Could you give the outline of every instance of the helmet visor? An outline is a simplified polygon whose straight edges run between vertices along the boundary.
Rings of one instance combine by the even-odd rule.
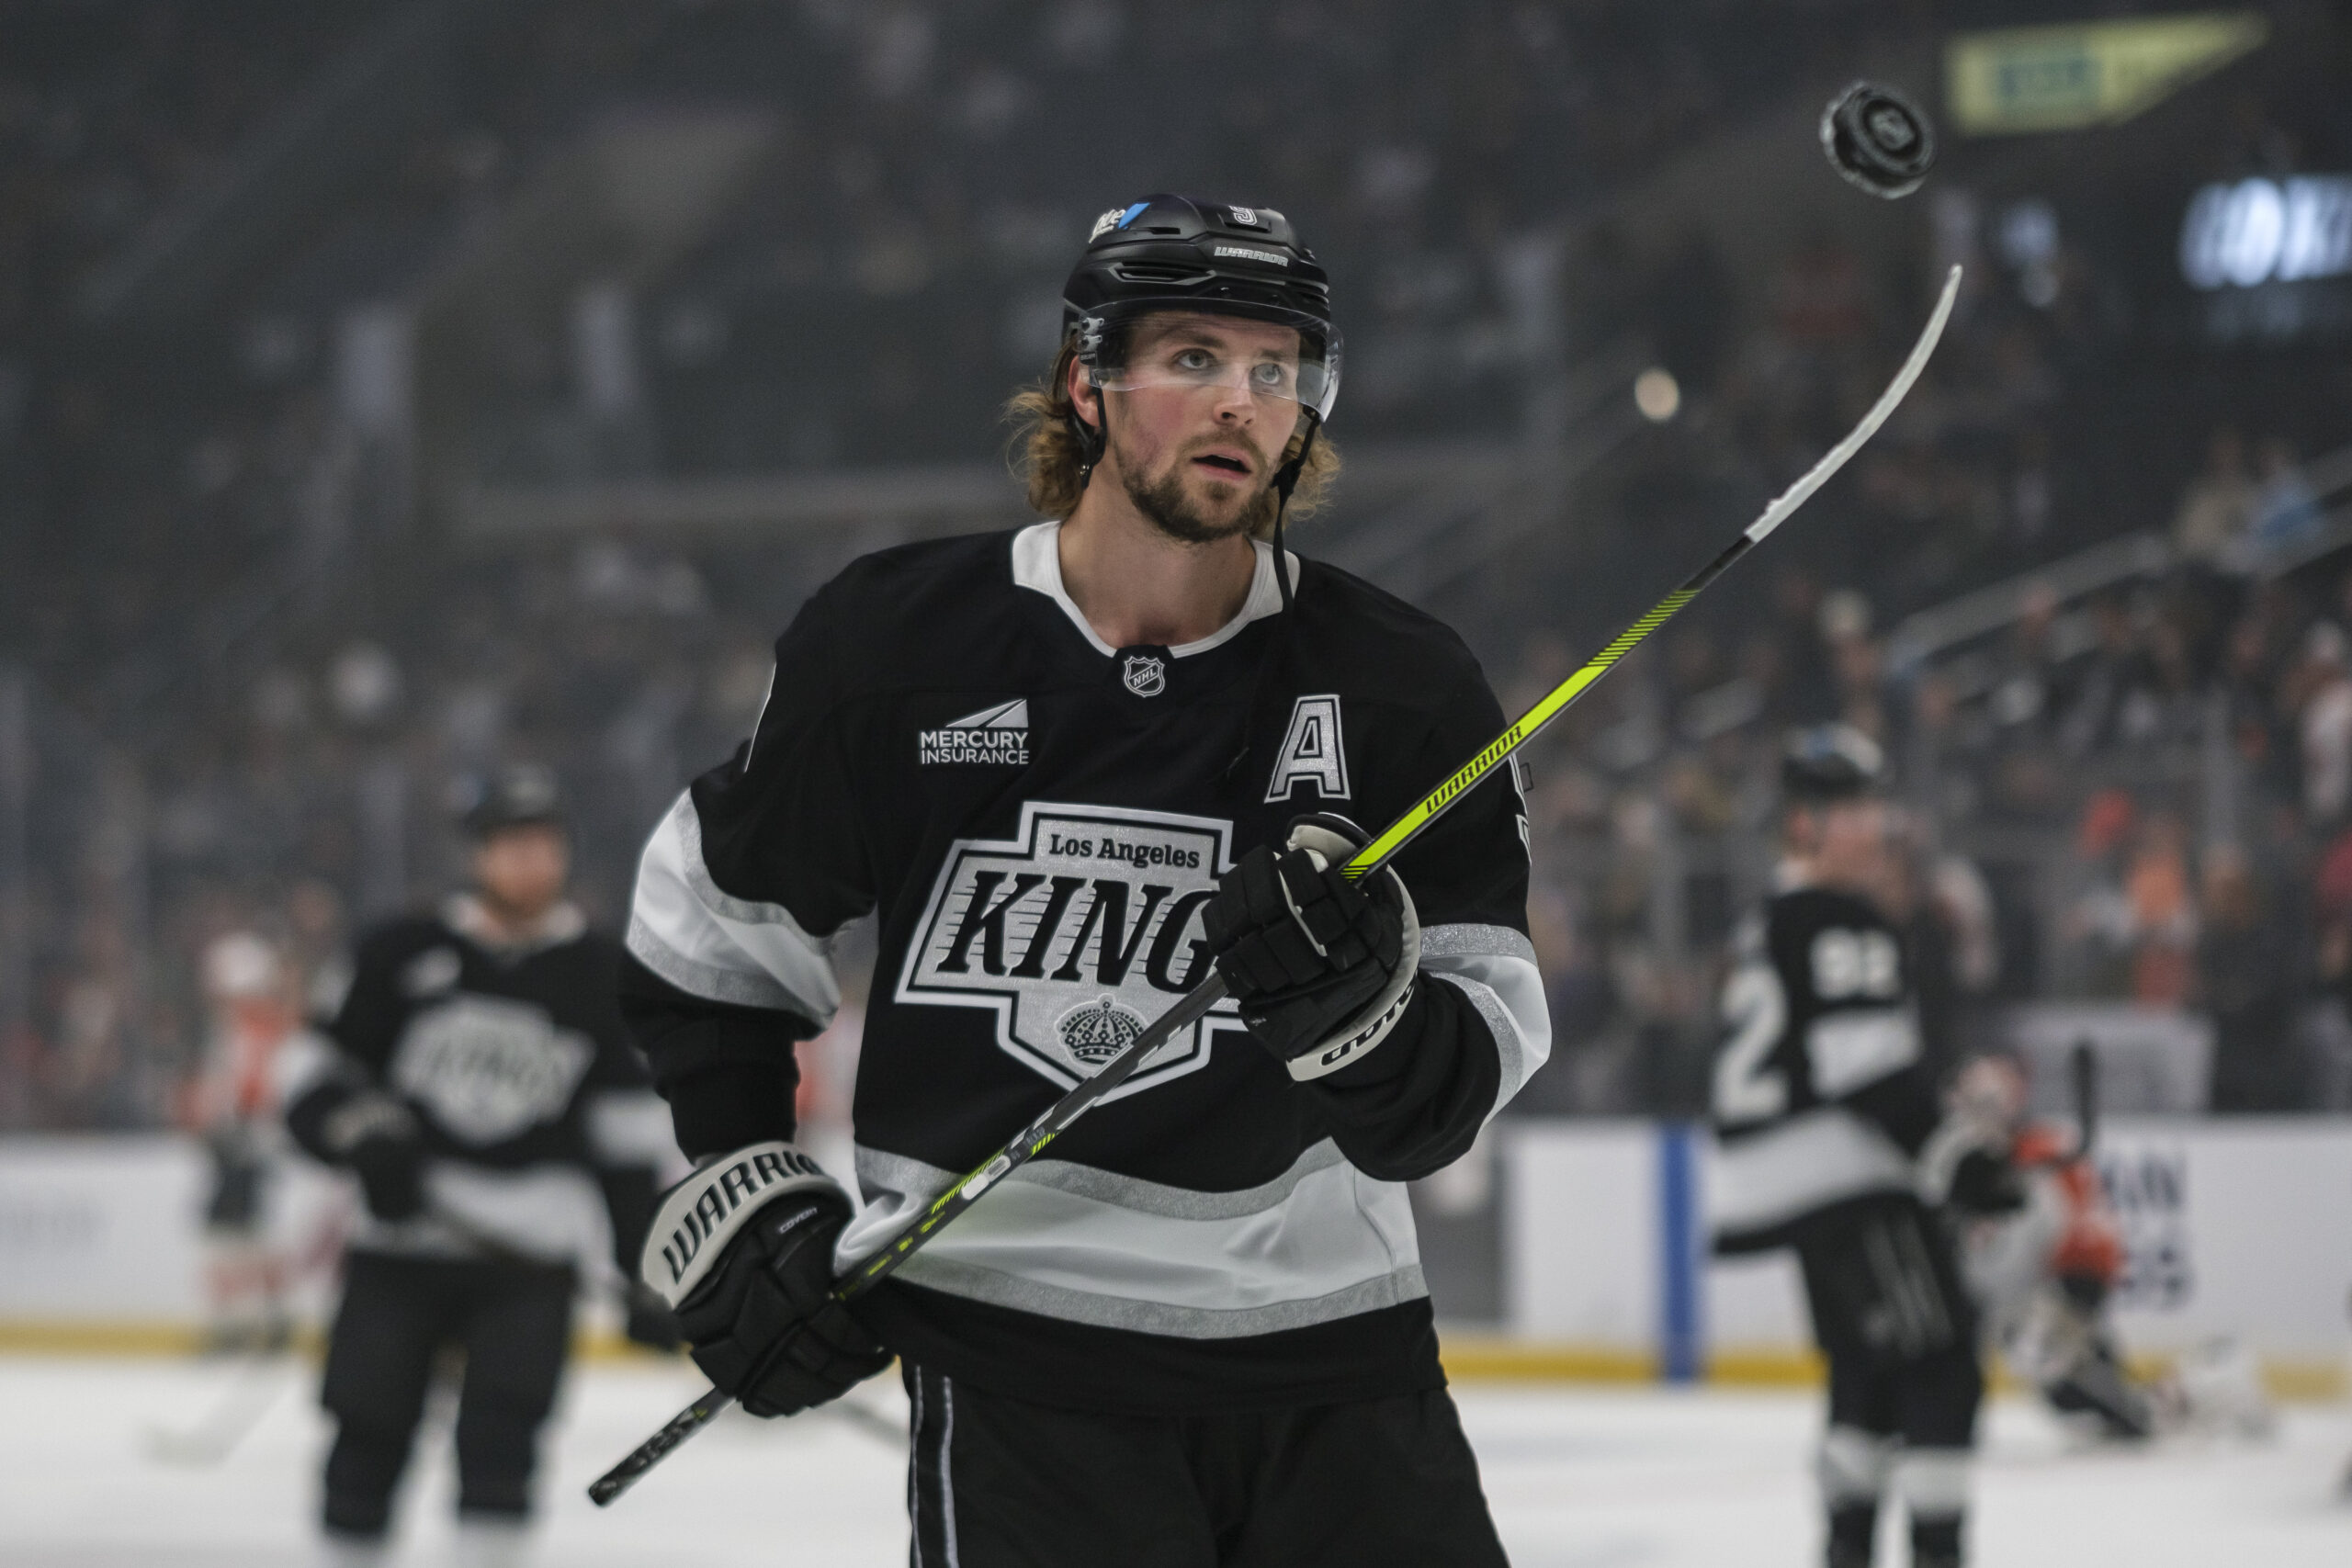
[[[1094,386],[1110,390],[1174,389],[1208,396],[1248,395],[1271,412],[1285,405],[1328,419],[1339,385],[1340,344],[1335,329],[1302,312],[1263,306],[1237,307],[1193,299],[1123,301],[1080,317],[1078,326]]]

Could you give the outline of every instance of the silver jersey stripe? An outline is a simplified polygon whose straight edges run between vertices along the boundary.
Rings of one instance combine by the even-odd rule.
[[[1364,1176],[1326,1141],[1311,1147],[1281,1178],[1240,1192],[1201,1192],[1136,1179],[1064,1161],[1037,1160],[1012,1174],[904,1267],[905,1278],[937,1290],[1070,1322],[1199,1339],[1229,1338],[1331,1321],[1426,1296],[1405,1188]],[[856,1166],[867,1206],[841,1245],[844,1263],[862,1257],[960,1174],[861,1146]]]
[[[1423,958],[1465,955],[1486,957],[1515,957],[1534,964],[1537,957],[1531,940],[1524,934],[1508,926],[1467,923],[1453,923],[1423,927]]]
[[[1488,1121],[1501,1110],[1525,1082],[1524,1055],[1517,1025],[1493,987],[1458,975],[1440,973],[1438,978],[1463,991],[1481,1018],[1495,1041],[1502,1067],[1494,1104],[1485,1112]]]
[[[1817,1015],[1808,1027],[1805,1043],[1815,1093],[1826,1099],[1843,1098],[1873,1082],[1913,1066],[1920,1057],[1922,1047],[1916,1016],[1908,1006],[1839,1010]]]
[[[1091,1292],[1022,1278],[939,1257],[937,1243],[902,1266],[900,1277],[940,1292],[1066,1322],[1194,1340],[1238,1338],[1312,1326],[1421,1299],[1429,1294],[1419,1265],[1410,1265],[1318,1298],[1276,1303],[1255,1308],[1199,1308]]]
[[[626,943],[632,953],[672,985],[707,999],[795,1011],[823,1026],[839,1006],[839,990],[829,956],[830,942],[807,932],[783,906],[736,898],[716,886],[703,860],[699,823],[691,795],[684,793],[648,840],[640,863]]]
[[[1464,990],[1495,1038],[1502,1069],[1495,1104],[1487,1111],[1489,1118],[1510,1101],[1549,1057],[1552,1041],[1548,1005],[1532,942],[1524,934],[1508,927],[1465,923],[1431,926],[1422,931],[1420,970],[1446,980]]]
[[[684,1163],[675,1145],[669,1104],[650,1089],[593,1090],[584,1102],[584,1124],[591,1153],[600,1166],[645,1166],[663,1170]]]
[[[385,1222],[361,1210],[349,1242],[361,1250],[420,1257],[481,1258],[486,1242],[504,1251],[553,1264],[571,1263],[599,1287],[618,1283],[606,1207],[597,1182],[585,1168],[568,1162],[543,1162],[518,1168],[492,1168],[443,1156],[426,1161],[423,1178],[429,1211],[411,1220]]]
[[[705,859],[698,815],[689,793],[682,793],[670,816],[678,836],[684,870],[697,898],[710,910],[729,921],[748,925],[783,925],[802,942],[822,953],[831,953],[831,939],[815,937],[807,932],[782,905],[737,898],[718,887],[708,872]]]
[[[1871,1193],[1912,1191],[1913,1163],[1883,1132],[1842,1106],[1828,1105],[1804,1111],[1760,1133],[1719,1145],[1707,1184],[1710,1217],[1718,1235],[1733,1236],[1767,1230],[1844,1200]]]
[[[1156,1183],[1068,1161],[1046,1159],[1031,1162],[1009,1179],[1044,1186],[1136,1213],[1182,1220],[1216,1220],[1259,1214],[1283,1202],[1305,1177],[1343,1163],[1345,1156],[1329,1138],[1307,1148],[1285,1173],[1255,1188],[1212,1193]],[[903,1156],[860,1145],[854,1153],[856,1175],[862,1188],[915,1195],[927,1201],[954,1183],[958,1174]]]
[[[701,964],[689,960],[671,948],[642,918],[633,914],[625,941],[629,952],[660,976],[680,989],[705,999],[749,1007],[801,1011],[800,999],[763,971]]]

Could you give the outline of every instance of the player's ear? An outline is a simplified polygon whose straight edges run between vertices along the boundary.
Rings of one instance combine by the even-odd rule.
[[[1096,392],[1092,385],[1088,368],[1073,353],[1067,362],[1064,390],[1078,418],[1091,428],[1100,424],[1100,413]]]

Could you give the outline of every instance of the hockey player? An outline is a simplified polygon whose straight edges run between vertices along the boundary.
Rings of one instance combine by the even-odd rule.
[[[253,931],[225,932],[206,947],[201,969],[210,1022],[202,1065],[184,1095],[183,1119],[202,1137],[212,1163],[212,1189],[205,1211],[206,1291],[210,1314],[209,1349],[274,1351],[286,1345],[290,1332],[285,1299],[291,1270],[284,1245],[271,1234],[271,1187],[284,1139],[275,1096],[276,1057],[301,1024],[276,948]]]
[[[1962,1067],[1951,1088],[1950,1112],[1927,1157],[1932,1166],[1950,1149],[1986,1149],[2007,1158],[2018,1184],[2019,1204],[2014,1213],[1973,1217],[1961,1228],[1964,1274],[1982,1308],[1991,1343],[1999,1346],[2012,1372],[2034,1383],[2054,1410],[2088,1419],[2109,1438],[2143,1439],[2154,1431],[2155,1409],[2123,1365],[2105,1310],[2126,1263],[2123,1238],[2102,1181],[2075,1129],[2027,1119],[2025,1077],[2016,1063],[2004,1056],[1983,1056]]]
[[[474,887],[432,915],[393,920],[359,942],[347,995],[287,1089],[288,1128],[311,1154],[357,1176],[367,1212],[347,1252],[345,1288],[330,1338],[322,1399],[339,1427],[326,1465],[322,1523],[335,1564],[383,1562],[389,1514],[439,1352],[454,1346],[466,1357],[457,1427],[460,1562],[488,1568],[520,1559],[539,1427],[551,1407],[568,1350],[581,1274],[609,1280],[606,1248],[634,1270],[669,1146],[665,1123],[616,1008],[618,944],[592,931],[564,894],[569,853],[551,774],[524,766],[502,773],[465,820],[473,839]],[[665,1314],[650,1296],[629,1315],[632,1338],[673,1345]]]
[[[1849,726],[1830,725],[1794,737],[1784,761],[1783,860],[1778,891],[1740,928],[1723,999],[1725,1032],[1714,1064],[1712,1107],[1721,1151],[1713,1198],[1718,1250],[1736,1253],[1793,1246],[1799,1258],[1816,1338],[1828,1361],[1828,1425],[1817,1456],[1831,1568],[1868,1568],[1881,1501],[1891,1493],[1906,1506],[1915,1568],[1959,1564],[1974,1425],[1982,1391],[1973,1309],[1958,1272],[1946,1203],[1992,1209],[2012,1204],[2000,1158],[1981,1149],[1955,1150],[1941,1187],[1923,1181],[1919,1157],[1939,1125],[1939,1098],[1926,1067],[1903,949],[1878,900],[1891,869],[1879,747]]]
[[[1253,1564],[1495,1564],[1504,1561],[1442,1371],[1404,1185],[1454,1160],[1549,1052],[1549,1029],[1524,919],[1528,871],[1519,795],[1499,784],[1474,795],[1361,888],[1337,874],[1361,824],[1385,824],[1502,727],[1498,705],[1471,656],[1445,627],[1352,577],[1281,549],[1281,506],[1318,488],[1340,357],[1323,269],[1276,211],[1156,195],[1103,214],[1066,288],[1066,342],[1046,383],[1013,405],[1027,427],[1034,527],[892,549],[856,562],[812,597],[780,640],[771,700],[749,743],[690,788],[645,849],[631,923],[624,1002],[699,1173],[663,1201],[646,1276],[673,1297],[699,1365],[756,1416],[786,1415],[834,1397],[899,1354],[912,1403],[913,1562],[976,1568]],[[1232,996],[852,1310],[828,1300],[831,1280],[1139,1032],[1215,964]],[[873,914],[880,944],[854,1105],[863,1210],[794,1145],[792,1042],[815,1034],[837,1006],[827,948],[846,922]]]

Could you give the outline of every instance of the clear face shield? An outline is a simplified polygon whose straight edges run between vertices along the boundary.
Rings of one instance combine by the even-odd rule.
[[[1080,321],[1081,342],[1092,337],[1091,383],[1100,389],[1119,391],[1171,390],[1210,397],[1248,396],[1269,420],[1303,425],[1305,413],[1326,420],[1336,399],[1340,375],[1340,343],[1337,332],[1301,313],[1264,307],[1233,314],[1193,299],[1126,301],[1091,314]]]

